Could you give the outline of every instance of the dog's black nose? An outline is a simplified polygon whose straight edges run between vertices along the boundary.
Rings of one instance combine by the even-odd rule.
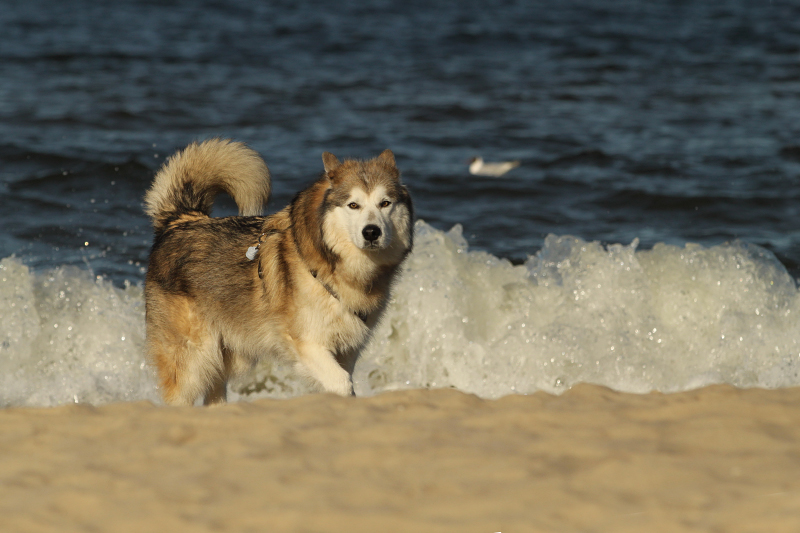
[[[374,242],[380,237],[382,233],[379,227],[375,225],[367,225],[362,229],[362,234],[365,240],[369,242]]]

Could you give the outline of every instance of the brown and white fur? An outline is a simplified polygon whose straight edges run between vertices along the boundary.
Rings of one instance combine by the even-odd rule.
[[[151,217],[155,233],[145,285],[148,356],[157,369],[162,396],[168,404],[189,405],[202,396],[205,404],[225,402],[227,379],[248,369],[262,356],[276,356],[291,361],[302,374],[316,380],[323,390],[343,395],[353,395],[352,372],[359,353],[384,310],[401,264],[412,248],[413,210],[409,193],[402,184],[392,151],[386,150],[373,160],[339,160],[332,154],[323,152],[324,174],[282,210],[268,217],[257,216],[270,195],[270,176],[266,165],[258,154],[241,143],[214,139],[190,145],[170,158],[159,171],[145,197],[146,213]],[[210,218],[209,214],[217,192],[230,193],[240,209],[240,217]]]

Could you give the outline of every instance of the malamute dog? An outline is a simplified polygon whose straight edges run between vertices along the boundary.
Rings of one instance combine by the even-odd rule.
[[[280,212],[266,217],[258,216],[270,195],[270,174],[260,155],[238,142],[214,139],[192,144],[166,161],[145,196],[146,213],[151,217],[155,233],[145,285],[148,356],[157,368],[162,396],[168,404],[187,405],[202,396],[206,404],[226,401],[226,383],[231,376],[251,368],[258,357],[268,354],[289,360],[305,375],[316,380],[324,390],[342,395],[353,395],[351,375],[357,357],[386,306],[395,276],[412,247],[413,211],[409,193],[401,183],[393,154],[389,149],[369,161],[347,160],[340,162],[332,153],[323,152],[324,174]],[[242,216],[219,218],[209,217],[215,195],[223,190],[233,197]]]

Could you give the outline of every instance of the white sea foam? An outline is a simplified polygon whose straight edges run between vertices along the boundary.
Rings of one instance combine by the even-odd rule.
[[[519,267],[482,252],[470,252],[458,226],[445,234],[421,223],[417,226],[417,247],[387,317],[356,373],[359,392],[367,393],[395,387],[450,386],[489,397],[540,390],[559,392],[579,382],[596,383],[629,392],[680,391],[722,381],[743,387],[778,387],[800,384],[800,303],[795,283],[771,253],[753,245],[734,243],[707,248],[689,244],[683,248],[661,244],[648,251],[636,251],[636,244],[607,246],[570,237],[548,236],[542,250]]]
[[[470,252],[458,226],[445,233],[418,221],[415,248],[385,318],[355,371],[356,394],[367,395],[398,388],[453,387],[488,397],[537,391],[561,392],[578,382],[599,383],[625,392],[678,391],[723,382],[742,387],[776,387],[800,385],[800,302],[794,281],[769,251],[740,242],[710,247],[656,245],[652,250],[636,251],[636,244],[604,246],[572,237],[548,236],[542,250],[518,267],[484,252]],[[140,286],[117,287],[82,270],[67,267],[34,274],[15,257],[0,261],[0,405],[49,405],[77,401],[94,403],[157,398],[153,377],[143,358],[144,310]],[[289,396],[309,391],[286,366],[265,361],[252,374],[232,384],[230,399]]]
[[[63,267],[40,273],[33,273],[17,259],[10,257],[0,262],[0,405],[47,406],[71,402],[103,403],[139,399],[157,399],[157,392],[143,356],[144,322],[144,307],[141,287],[116,288],[108,281],[93,278],[89,272],[72,267]]]

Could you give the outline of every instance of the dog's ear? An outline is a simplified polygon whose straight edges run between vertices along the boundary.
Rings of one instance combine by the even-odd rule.
[[[330,174],[332,172],[341,165],[341,163],[336,156],[329,152],[323,152],[322,157],[324,167],[326,174]]]
[[[380,161],[385,164],[391,167],[395,167],[396,169],[396,164],[393,152],[389,149],[385,149],[377,158],[379,162]]]

